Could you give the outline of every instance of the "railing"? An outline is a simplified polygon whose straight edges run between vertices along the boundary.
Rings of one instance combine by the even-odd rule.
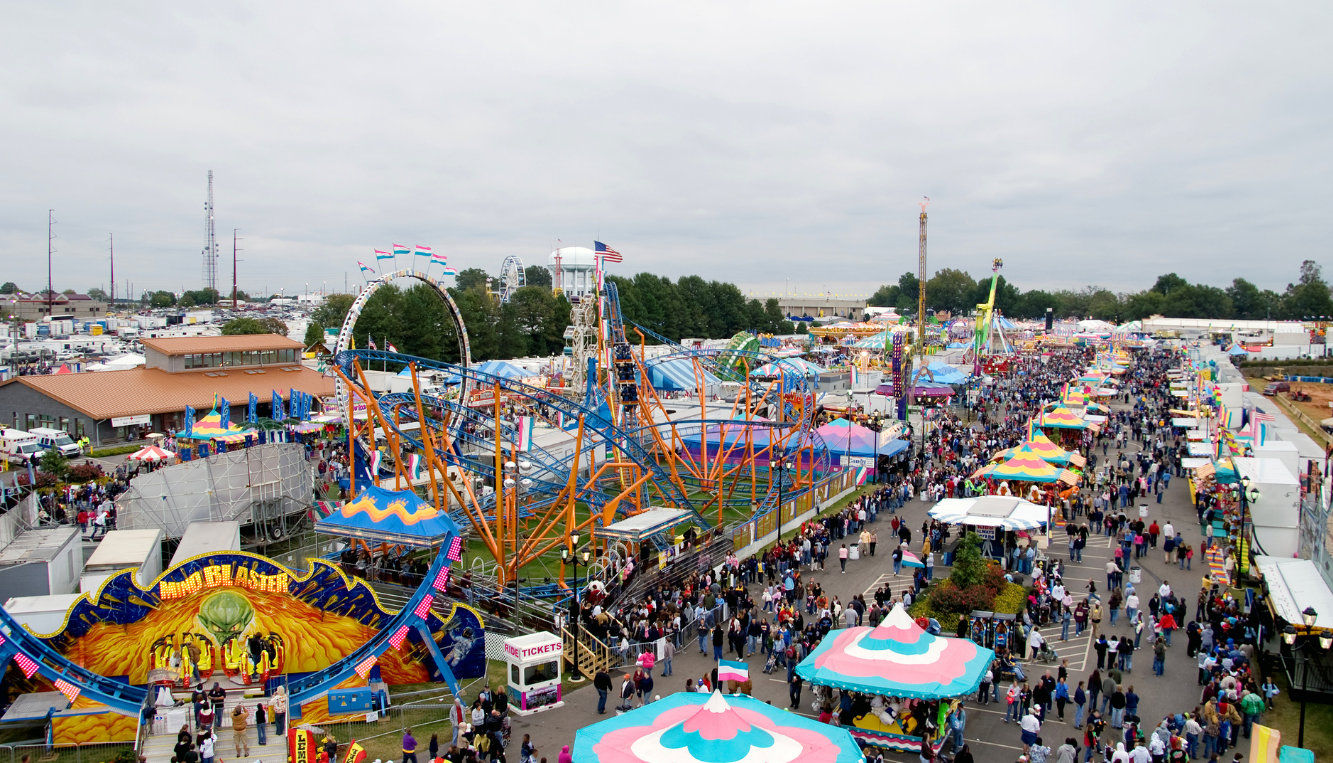
[[[47,745],[42,743],[0,745],[0,763],[18,763],[26,756],[29,760],[44,763],[100,763],[113,760],[119,753],[127,752],[133,757],[136,743],[127,741],[122,742],[88,743],[83,744],[71,743]]]
[[[608,670],[614,666],[614,653],[605,643],[591,634],[586,629],[578,628],[577,636],[567,628],[560,628],[564,647],[564,655],[566,662],[576,666],[583,675],[590,677],[602,670]]]

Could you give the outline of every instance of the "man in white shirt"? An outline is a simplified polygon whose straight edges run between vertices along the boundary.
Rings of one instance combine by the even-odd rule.
[[[1165,600],[1169,598],[1171,594],[1171,589],[1168,581],[1164,580],[1159,589],[1158,593],[1162,600]]]
[[[1041,729],[1041,721],[1030,711],[1020,720],[1021,735],[1025,754],[1029,751],[1030,747],[1034,744]]]

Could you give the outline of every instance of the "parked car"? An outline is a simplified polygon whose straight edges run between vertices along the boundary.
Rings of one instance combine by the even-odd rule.
[[[1290,384],[1286,382],[1272,382],[1265,387],[1262,394],[1266,396],[1274,396],[1280,393],[1290,391]]]

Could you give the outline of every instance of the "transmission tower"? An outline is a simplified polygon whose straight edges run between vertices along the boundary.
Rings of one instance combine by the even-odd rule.
[[[921,210],[919,220],[919,295],[918,318],[918,332],[916,346],[917,357],[921,359],[921,354],[924,350],[926,305],[927,261],[927,214],[925,210],[929,203],[929,199],[927,196],[924,201],[920,203]]]
[[[208,194],[205,206],[205,232],[206,240],[203,252],[202,273],[203,289],[217,290],[217,270],[219,253],[215,235],[213,182],[213,172],[209,169],[208,176]]]

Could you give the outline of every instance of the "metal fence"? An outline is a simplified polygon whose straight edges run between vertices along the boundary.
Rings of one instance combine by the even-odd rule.
[[[32,763],[109,763],[120,755],[124,760],[133,761],[136,757],[134,744],[130,742],[108,743],[62,744],[49,745],[37,744],[0,745],[0,763],[21,763],[26,759]]]
[[[449,719],[452,697],[443,684],[438,692],[429,691],[420,699],[412,703],[396,705],[378,713],[341,716],[334,720],[309,725],[316,735],[317,743],[329,737],[339,744],[341,753],[353,739],[367,750],[367,759],[398,760],[402,755],[403,734],[410,729],[417,742],[418,757],[424,760],[428,753],[429,739],[436,734],[441,754],[447,750],[452,740],[453,726]],[[464,695],[470,695],[479,689],[478,680],[463,686]],[[227,740],[223,738],[222,757],[228,757]],[[297,728],[306,725],[298,721]]]

